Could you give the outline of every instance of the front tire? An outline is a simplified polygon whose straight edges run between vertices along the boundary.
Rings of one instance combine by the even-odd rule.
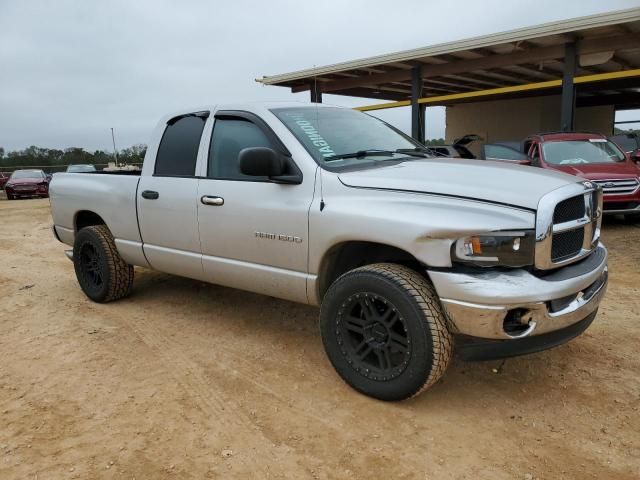
[[[83,291],[91,300],[101,303],[105,303],[128,296],[131,292],[134,275],[133,266],[128,264],[120,257],[109,229],[104,224],[82,228],[75,237],[73,252],[74,267],[77,279]]]
[[[386,401],[401,400],[414,396],[435,384],[443,375],[452,357],[453,347],[452,336],[448,329],[445,315],[433,286],[422,276],[410,269],[401,265],[381,263],[362,267],[345,273],[334,282],[327,292],[322,303],[320,315],[320,324],[323,343],[327,354],[335,369],[345,382],[361,393]]]

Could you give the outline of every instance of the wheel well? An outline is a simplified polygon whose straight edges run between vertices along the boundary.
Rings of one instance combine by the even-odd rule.
[[[83,228],[90,226],[106,224],[106,222],[97,214],[93,212],[89,211],[81,211],[76,214],[75,223],[75,231],[77,232]]]
[[[322,299],[330,285],[340,276],[350,270],[366,265],[382,262],[401,264],[418,271],[422,270],[422,263],[409,253],[399,248],[379,243],[359,241],[350,241],[333,246],[325,255],[320,268],[318,286],[319,299]]]

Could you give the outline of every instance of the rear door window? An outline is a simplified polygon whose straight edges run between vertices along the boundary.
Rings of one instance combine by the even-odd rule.
[[[200,141],[208,113],[198,114],[177,117],[169,121],[159,146],[156,158],[155,175],[160,176],[194,176]]]

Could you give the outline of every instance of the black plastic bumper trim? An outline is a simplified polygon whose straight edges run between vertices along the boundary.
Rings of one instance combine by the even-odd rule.
[[[511,340],[496,340],[460,335],[456,336],[456,351],[463,360],[476,361],[492,360],[529,354],[549,349],[563,344],[582,334],[592,323],[597,313],[597,309],[582,320],[563,329],[535,336]]]

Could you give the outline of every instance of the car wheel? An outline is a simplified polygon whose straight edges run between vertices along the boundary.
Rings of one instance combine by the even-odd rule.
[[[113,238],[108,228],[104,225],[84,227],[76,234],[73,251],[74,266],[77,279],[84,293],[94,302],[105,303],[122,298],[130,294],[132,287],[134,275],[133,266],[128,264],[122,259],[117,251]]]
[[[381,263],[362,267],[345,273],[330,286],[323,300],[320,315],[321,335],[326,352],[335,369],[345,382],[361,393],[383,400],[401,400],[414,396],[435,384],[444,373],[451,359],[453,350],[453,339],[448,327],[446,317],[433,286],[423,276],[408,268],[400,265]]]
[[[7,199],[9,200],[13,200],[16,198],[12,195],[7,193]]]

